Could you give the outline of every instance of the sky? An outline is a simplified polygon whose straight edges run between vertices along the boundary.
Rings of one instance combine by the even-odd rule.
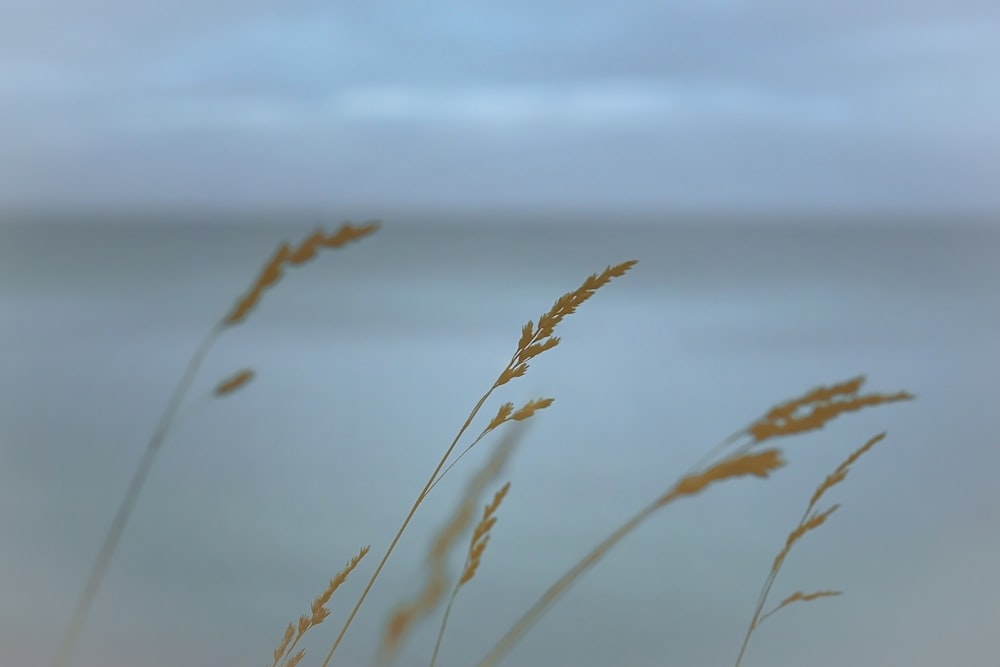
[[[248,209],[310,207],[368,217],[417,208],[706,214],[961,215],[991,218],[1000,212],[1000,128],[1000,8],[993,0],[847,0],[835,3],[706,1],[697,2],[514,0],[501,3],[347,3],[178,0],[168,3],[131,0],[0,2],[0,210],[151,208]]]

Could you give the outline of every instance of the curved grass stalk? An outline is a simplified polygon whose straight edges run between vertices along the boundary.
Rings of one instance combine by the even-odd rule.
[[[612,548],[654,512],[680,496],[698,493],[713,482],[749,474],[766,478],[768,473],[783,465],[779,449],[770,449],[754,454],[749,452],[756,446],[775,437],[798,434],[823,428],[826,423],[845,413],[887,403],[914,399],[910,393],[856,395],[864,381],[864,376],[859,376],[848,381],[828,387],[818,387],[800,397],[776,406],[747,428],[727,438],[713,449],[712,454],[732,445],[741,435],[749,436],[749,441],[734,450],[725,458],[703,472],[688,473],[668,492],[641,510],[610,535],[546,591],[541,597],[515,624],[482,660],[477,667],[494,667],[557,599],[570,586]],[[760,613],[774,577],[790,546],[801,534],[821,524],[829,514],[836,510],[835,506],[825,513],[809,516],[796,530],[777,560],[758,602],[758,606],[740,654],[744,653],[749,636],[760,619]],[[853,454],[830,476],[824,481],[813,495],[807,513],[826,490],[843,479],[849,465],[882,437],[877,436]],[[816,593],[791,595],[778,608],[795,601],[809,600],[837,593],[830,590]]]
[[[66,667],[119,542],[156,457],[163,444],[171,426],[176,420],[182,401],[211,346],[224,329],[242,322],[259,301],[264,290],[274,284],[281,276],[283,266],[287,264],[297,265],[309,261],[321,247],[337,248],[368,235],[377,229],[379,223],[367,222],[356,228],[347,222],[336,232],[328,235],[318,228],[295,251],[286,243],[282,244],[261,272],[253,286],[224,318],[211,329],[190,360],[181,379],[175,388],[135,470],[76,605],[67,630],[60,643],[53,667]],[[215,396],[226,395],[251,379],[254,372],[246,370],[217,387]]]
[[[513,379],[524,375],[529,366],[527,362],[559,344],[560,338],[554,335],[555,327],[600,288],[615,278],[623,275],[636,264],[638,260],[631,260],[606,268],[602,273],[589,276],[579,288],[558,298],[551,309],[540,317],[536,328],[533,321],[529,321],[523,326],[517,349],[506,366],[489,389],[478,400],[420,491],[354,606],[321,665],[327,667],[402,536],[416,512],[439,477],[458,443],[493,392]],[[531,402],[516,413],[511,404],[504,404],[478,439],[504,422],[528,418],[537,409],[544,407],[551,403],[551,399],[543,399],[538,402]]]
[[[817,528],[840,507],[836,504],[822,512],[815,511],[816,504],[825,493],[844,479],[851,466],[857,459],[885,437],[886,433],[882,432],[869,440],[845,459],[836,470],[825,478],[814,492],[799,522],[789,534],[783,547],[775,558],[758,598],[757,603],[734,666],[739,667],[745,654],[751,637],[762,621],[788,605],[796,602],[809,601],[824,597],[840,595],[840,591],[825,590],[808,593],[796,592],[788,596],[774,609],[764,614],[763,610],[770,592],[784,562],[793,545],[807,533]]]
[[[491,531],[497,520],[495,514],[510,488],[510,482],[506,482],[496,493],[491,503],[484,508],[483,514],[473,533],[466,556],[463,572],[461,576],[454,586],[448,600],[430,662],[429,667],[435,667],[441,644],[447,625],[451,610],[459,590],[474,577],[481,563],[482,556],[488,543]]]
[[[67,631],[62,639],[53,667],[65,667],[75,646],[120,539],[157,454],[179,409],[181,402],[211,345],[222,330],[221,324],[213,328],[194,354],[173,393],[147,445],[142,458],[134,472],[124,497],[117,511],[94,564],[89,574],[82,593],[76,605]]]
[[[602,558],[609,551],[656,511],[682,496],[697,494],[712,483],[735,477],[750,475],[765,478],[773,471],[784,465],[778,449],[770,449],[756,454],[746,454],[728,457],[704,472],[684,477],[667,492],[639,511],[613,532],[549,588],[539,599],[514,625],[479,663],[477,667],[494,667],[516,644],[523,636],[575,581]]]

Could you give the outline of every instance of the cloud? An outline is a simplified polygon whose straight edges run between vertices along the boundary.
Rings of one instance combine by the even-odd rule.
[[[237,203],[250,194],[285,201],[340,199],[326,182],[337,179],[352,191],[391,201],[463,198],[484,203],[520,198],[524,205],[597,202],[714,207],[766,206],[925,209],[971,208],[1000,211],[1000,196],[988,182],[1000,154],[1000,75],[988,64],[1000,61],[1000,12],[990,3],[968,0],[913,4],[895,0],[818,5],[787,2],[670,4],[634,0],[609,10],[605,3],[552,1],[480,7],[461,3],[332,6],[309,3],[279,9],[262,2],[139,4],[108,0],[83,6],[59,0],[4,9],[0,27],[0,116],[6,150],[0,157],[0,205],[46,201],[186,201],[204,197]]]

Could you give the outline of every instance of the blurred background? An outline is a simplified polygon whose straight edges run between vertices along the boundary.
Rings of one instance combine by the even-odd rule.
[[[771,479],[730,481],[658,513],[573,587],[509,655],[510,665],[732,665],[772,561],[821,480],[869,437],[889,433],[827,498],[844,506],[792,551],[772,593],[772,605],[795,590],[843,589],[841,597],[793,605],[762,625],[742,665],[985,664],[997,653],[1000,457],[986,414],[997,404],[998,338],[1000,95],[1000,10],[987,2],[853,2],[817,8],[788,2],[459,4],[334,7],[318,4],[51,2],[0,4],[0,641],[10,664],[49,666],[108,526],[166,401],[199,343],[249,287],[278,245],[350,221],[383,220],[378,234],[287,271],[243,324],[225,332],[211,349],[139,500],[75,652],[73,665],[268,664],[282,633],[363,544],[373,550],[333,601],[331,619],[307,636],[305,665],[318,665],[407,510],[468,413],[513,354],[522,326],[608,264],[640,260],[559,326],[563,341],[485,405],[476,434],[501,404],[551,395],[557,401],[537,416],[503,476],[512,483],[479,572],[457,599],[438,665],[474,665],[546,588],[623,521],[665,490],[710,448],[775,405],[815,387],[867,375],[864,393],[910,391],[918,400],[847,414],[819,432],[782,442],[789,464]],[[492,444],[487,440],[450,472],[417,516],[337,654],[337,665],[371,665],[387,612],[420,589],[428,545]],[[440,620],[419,625],[397,664],[427,665]],[[258,372],[251,384],[223,400],[208,397],[215,384],[246,366]]]
[[[750,2],[579,2],[433,3],[284,3],[227,0],[154,2],[39,0],[0,7],[0,126],[4,127],[0,167],[0,200],[9,208],[35,208],[215,207],[253,211],[262,207],[319,206],[347,217],[381,217],[391,208],[605,212],[742,214],[896,214],[993,216],[1000,207],[1000,190],[993,185],[1000,153],[999,9],[988,0],[872,1],[814,5],[781,0]]]

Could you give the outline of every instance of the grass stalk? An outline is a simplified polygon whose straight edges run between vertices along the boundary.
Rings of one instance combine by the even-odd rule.
[[[212,344],[223,329],[222,323],[214,327],[199,346],[188,364],[182,377],[175,388],[134,472],[97,557],[91,569],[80,597],[76,605],[67,630],[60,643],[54,667],[66,667],[109,566],[157,454],[160,450],[183,400],[195,376]]]
[[[315,256],[320,247],[338,248],[373,233],[379,225],[375,222],[369,222],[357,227],[345,222],[337,232],[328,235],[318,228],[295,251],[286,243],[282,244],[262,271],[251,288],[218,324],[213,327],[192,356],[180,380],[172,393],[135,470],[76,605],[66,632],[61,640],[53,667],[66,667],[126,526],[156,457],[162,446],[193,380],[212,345],[224,329],[241,323],[258,303],[264,290],[278,281],[286,264],[303,264]],[[227,395],[253,378],[253,371],[244,370],[240,374],[218,386],[215,393],[219,396]]]
[[[350,613],[320,667],[327,667],[360,609],[410,522],[431,489],[436,483],[449,458],[479,412],[495,390],[517,377],[523,376],[528,368],[528,362],[545,351],[558,345],[560,339],[554,335],[555,327],[600,288],[612,280],[623,275],[636,264],[636,260],[631,260],[608,267],[600,274],[594,274],[587,278],[579,288],[560,297],[549,311],[540,317],[537,328],[530,319],[522,328],[522,333],[517,348],[508,363],[491,386],[478,400],[420,491]],[[511,419],[519,421],[531,416],[536,409],[544,408],[552,402],[550,398],[528,404],[515,412],[511,403],[504,404],[484,431],[473,443],[477,442],[486,434]]]

